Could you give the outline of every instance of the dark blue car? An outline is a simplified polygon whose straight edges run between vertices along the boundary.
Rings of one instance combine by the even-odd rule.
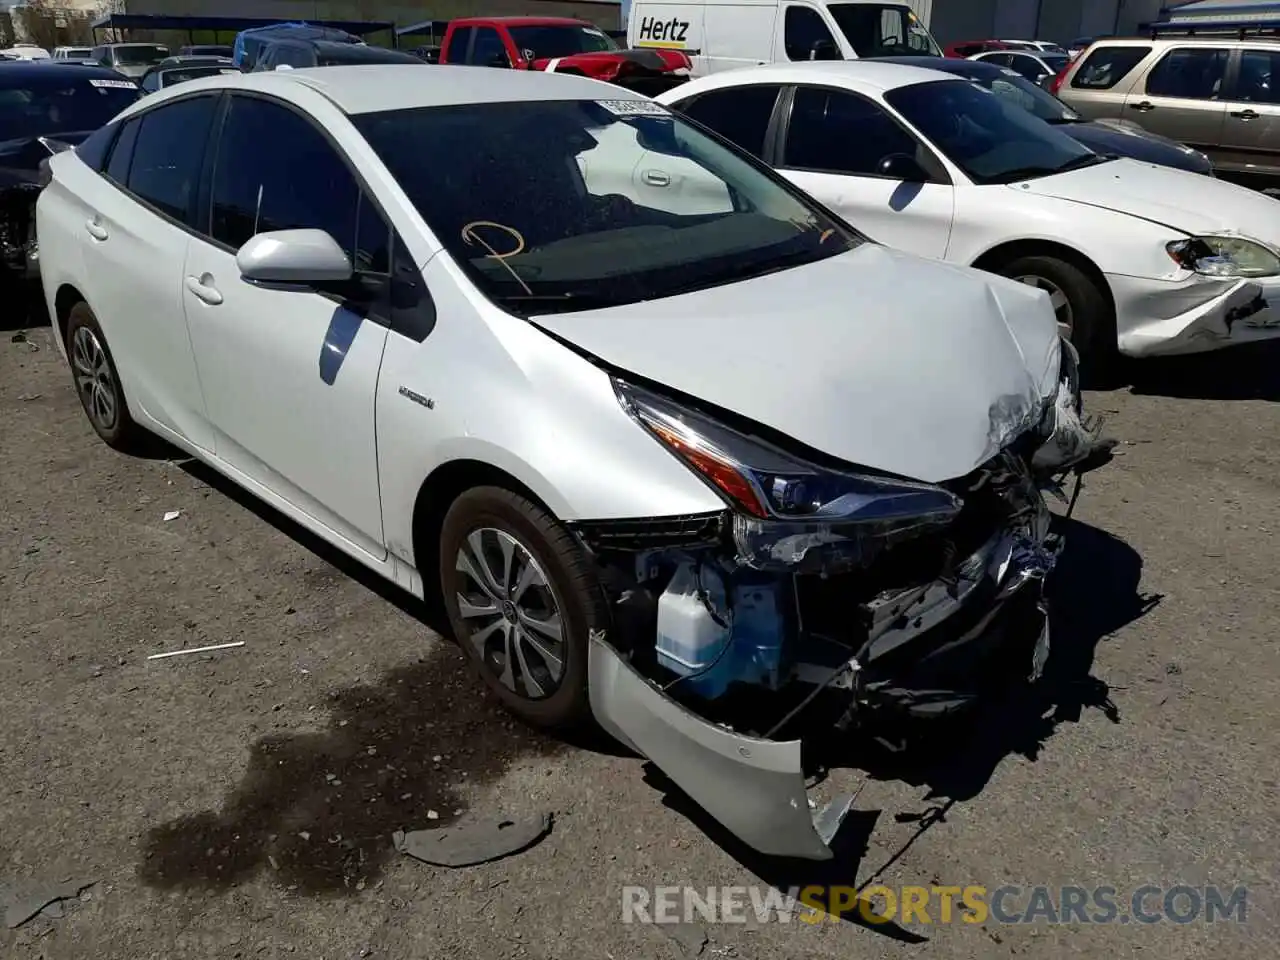
[[[921,57],[895,58],[891,61],[937,70],[967,79],[1017,104],[1099,154],[1119,156],[1213,176],[1212,162],[1201,152],[1170,139],[1154,134],[1135,125],[1101,121],[1088,121],[1054,96],[1009,68],[974,60]]]
[[[34,207],[39,188],[40,162],[65,146],[78,144],[142,95],[135,82],[110,69],[44,61],[15,61],[0,63],[0,281],[30,275],[35,268]]]

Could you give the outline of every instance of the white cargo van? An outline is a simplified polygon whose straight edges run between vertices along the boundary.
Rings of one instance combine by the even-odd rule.
[[[628,45],[633,48],[677,49],[690,56],[695,76],[723,70],[774,62],[895,56],[941,56],[941,51],[909,0],[674,0],[633,0],[628,19]]]

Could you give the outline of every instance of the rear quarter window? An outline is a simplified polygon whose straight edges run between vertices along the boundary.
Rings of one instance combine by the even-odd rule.
[[[1114,87],[1131,72],[1151,51],[1151,46],[1102,46],[1089,53],[1074,73],[1070,84],[1072,88],[1092,90],[1108,90]]]

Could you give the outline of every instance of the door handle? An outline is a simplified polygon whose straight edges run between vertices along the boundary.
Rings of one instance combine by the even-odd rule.
[[[104,241],[108,238],[109,232],[100,222],[96,216],[86,221],[85,228],[90,236],[99,241]]]
[[[1143,101],[1133,106],[1133,109],[1139,112],[1146,113],[1156,109],[1155,105],[1148,101]]]
[[[1260,115],[1255,111],[1251,109],[1244,109],[1246,110],[1232,112],[1230,116],[1246,121],[1250,121],[1259,118]]]
[[[200,277],[188,276],[185,280],[186,289],[192,294],[203,302],[210,305],[220,305],[223,301],[223,296],[213,284],[213,279],[208,273]]]
[[[643,181],[650,186],[661,187],[666,187],[670,185],[672,181],[671,176],[663,171],[654,169],[644,170],[641,176]]]

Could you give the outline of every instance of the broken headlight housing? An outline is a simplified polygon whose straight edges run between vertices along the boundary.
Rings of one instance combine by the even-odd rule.
[[[1171,242],[1165,246],[1170,256],[1180,267],[1207,276],[1226,278],[1254,278],[1280,275],[1280,256],[1268,246],[1257,241],[1236,236],[1200,236]]]
[[[614,378],[614,386],[623,408],[648,432],[725,499],[735,512],[734,534],[741,554],[752,566],[763,567],[774,561],[789,566],[799,563],[813,547],[835,544],[843,545],[835,552],[864,556],[867,537],[879,541],[946,524],[959,514],[963,500],[940,486],[816,465],[782,449],[764,438],[748,434],[661,395]]]

